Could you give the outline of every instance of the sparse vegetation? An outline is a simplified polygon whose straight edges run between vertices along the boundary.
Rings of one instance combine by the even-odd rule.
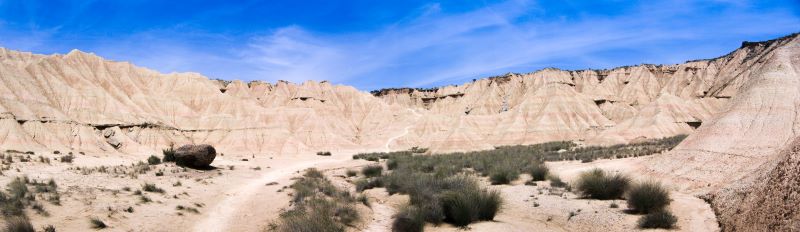
[[[149,183],[145,183],[142,187],[142,191],[149,192],[162,193],[166,192],[164,190],[158,187],[154,184]]]
[[[30,222],[28,218],[23,216],[13,216],[15,217],[6,218],[5,220],[6,222],[5,231],[10,232],[33,232],[35,231],[32,224]]]
[[[69,155],[65,155],[60,158],[60,161],[64,163],[72,163],[74,159],[74,156],[71,154],[67,154]]]
[[[392,224],[392,232],[422,232],[424,229],[424,222],[425,224],[424,216],[420,209],[414,206],[406,206],[402,208],[393,216],[394,220]]]
[[[585,172],[580,175],[575,186],[576,189],[583,197],[588,198],[604,200],[613,199],[620,199],[628,188],[631,182],[630,178],[622,174],[617,173],[613,174],[607,172],[600,169],[594,169]]]
[[[96,229],[102,229],[107,228],[107,226],[103,221],[98,218],[94,217],[93,216],[90,220],[91,228]]]
[[[549,173],[549,170],[545,164],[541,163],[537,163],[530,165],[527,169],[527,173],[531,176],[533,181],[544,181]]]
[[[175,149],[174,151],[173,147],[169,147],[171,148],[164,149],[162,150],[163,158],[163,162],[176,162],[175,153]]]
[[[674,228],[677,221],[677,219],[673,214],[668,211],[664,210],[658,210],[660,211],[655,211],[648,214],[644,216],[638,220],[638,227],[642,229],[659,228],[666,229],[670,229]]]
[[[489,173],[490,180],[491,184],[495,185],[508,184],[513,181],[519,178],[519,172],[508,166],[502,166],[496,168]]]
[[[353,170],[347,170],[346,172],[346,176],[348,177],[352,177],[357,175],[358,173],[357,171]]]
[[[163,161],[160,158],[154,155],[151,155],[147,160],[148,164],[151,165],[157,165],[161,163]]]
[[[274,228],[279,231],[303,232],[324,231],[344,231],[346,226],[350,226],[359,220],[358,211],[354,209],[354,205],[357,201],[349,192],[339,190],[326,179],[322,173],[315,169],[308,169],[302,178],[297,179],[291,186],[294,191],[294,198],[295,206],[286,212],[281,213],[279,222]]]
[[[362,168],[362,174],[367,177],[374,177],[382,175],[383,167],[379,165],[370,165]]]
[[[642,183],[636,184],[630,188],[626,195],[627,204],[631,211],[639,213],[648,213],[663,210],[670,202],[669,195],[669,191],[660,184],[660,183],[652,181],[647,181]]]
[[[331,156],[332,154],[331,152],[327,151],[320,151],[322,152],[317,152],[316,155],[321,156]]]

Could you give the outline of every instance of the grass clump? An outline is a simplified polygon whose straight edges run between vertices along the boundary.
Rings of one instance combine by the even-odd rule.
[[[649,181],[641,183],[632,186],[626,195],[627,206],[634,212],[641,213],[648,213],[663,210],[670,202],[669,195],[669,191],[660,184],[660,183],[652,181]]]
[[[549,175],[547,179],[550,181],[550,186],[552,187],[561,188],[565,188],[569,186],[567,183],[562,181],[559,176],[553,175]]]
[[[145,183],[142,187],[142,191],[149,192],[162,193],[166,192],[164,190],[158,187],[154,184],[149,183]]]
[[[328,151],[323,151],[325,152],[317,152],[316,155],[319,156],[331,156],[332,154],[332,153]]]
[[[12,232],[33,232],[35,231],[32,224],[30,222],[28,218],[23,216],[14,216],[16,217],[6,218],[6,222],[5,231]]]
[[[361,171],[364,176],[369,177],[374,177],[382,175],[383,167],[379,165],[369,165],[364,167],[363,167]]]
[[[107,226],[103,221],[98,218],[92,217],[94,218],[90,218],[90,220],[91,228],[96,229],[102,229],[107,228]]]
[[[515,180],[519,178],[519,172],[510,167],[499,167],[491,171],[489,175],[491,184],[496,185],[508,184]]]
[[[170,148],[162,150],[163,158],[163,162],[176,162],[175,151],[171,146]]]
[[[620,199],[630,185],[630,178],[621,174],[611,174],[600,169],[592,169],[581,174],[575,186],[576,189],[583,197],[588,198],[604,200],[613,199]]]
[[[548,168],[545,164],[541,163],[536,163],[532,165],[527,169],[527,173],[531,176],[533,181],[544,181],[546,178],[549,172]]]
[[[347,226],[352,226],[361,218],[354,205],[359,201],[348,192],[339,190],[316,169],[308,169],[304,175],[293,183],[290,187],[294,190],[293,197],[294,207],[280,215],[279,223],[273,226],[276,231],[296,232],[329,231],[343,232]]]
[[[163,161],[160,158],[154,155],[151,155],[147,160],[148,164],[151,165],[157,165],[161,163]]]
[[[348,177],[352,177],[357,175],[358,173],[357,171],[353,170],[346,170],[346,176]]]
[[[405,206],[398,211],[393,217],[392,230],[394,232],[422,232],[424,229],[425,220],[424,222],[424,216],[420,209],[414,206]]]
[[[648,214],[644,216],[638,220],[638,227],[642,229],[652,229],[657,228],[666,229],[670,229],[674,228],[677,222],[677,218],[673,214],[668,211],[664,210],[658,210],[660,211],[655,211]]]

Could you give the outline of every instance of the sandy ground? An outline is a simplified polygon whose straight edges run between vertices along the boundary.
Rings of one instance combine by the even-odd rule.
[[[37,229],[47,225],[54,225],[58,231],[84,231],[90,229],[89,218],[98,218],[110,226],[103,231],[262,231],[275,221],[280,212],[290,206],[290,191],[283,189],[306,168],[315,167],[323,170],[336,185],[354,191],[352,183],[359,177],[346,177],[344,173],[349,169],[357,170],[372,162],[352,159],[351,153],[341,153],[328,157],[310,155],[277,157],[246,155],[234,155],[218,156],[214,162],[215,170],[198,170],[186,169],[170,164],[152,165],[150,171],[134,175],[121,173],[132,170],[131,164],[147,158],[138,156],[106,157],[99,155],[76,155],[75,162],[70,164],[54,161],[62,155],[40,154],[51,159],[50,165],[36,161],[39,154],[32,156],[33,161],[25,162],[15,161],[0,177],[0,184],[4,186],[15,177],[22,176],[41,181],[53,179],[58,183],[61,196],[61,206],[55,205],[39,200],[50,215],[40,215],[29,209],[28,214]],[[523,184],[528,177],[524,176],[510,185],[491,186],[484,182],[490,188],[500,190],[506,202],[503,209],[494,221],[470,224],[469,228],[473,231],[633,231],[640,215],[625,214],[625,201],[605,201],[580,199],[572,193],[556,188],[550,188],[547,182],[537,182],[537,186],[528,186]],[[671,209],[679,218],[678,231],[719,231],[713,211],[703,200],[673,188]],[[363,210],[363,222],[349,231],[390,231],[393,213],[407,202],[407,196],[387,194],[383,188],[364,191],[372,206]],[[646,157],[582,162],[576,161],[547,163],[552,171],[569,183],[581,172],[595,167],[627,173],[638,179],[655,178],[638,173]],[[164,189],[165,193],[144,192],[140,195],[135,193],[146,182]],[[426,231],[455,231],[463,229],[445,225],[427,225]],[[142,202],[142,195],[153,202]],[[107,168],[105,172],[97,171],[100,166]],[[619,208],[610,208],[611,203],[618,204]],[[115,174],[112,168],[117,168],[119,172]]]

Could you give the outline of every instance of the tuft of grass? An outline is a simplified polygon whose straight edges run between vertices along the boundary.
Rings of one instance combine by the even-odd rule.
[[[6,221],[5,231],[12,232],[33,232],[35,231],[32,224],[30,222],[28,218],[23,216],[14,216],[16,217],[7,218]]]
[[[376,177],[381,175],[383,170],[383,167],[379,165],[370,165],[363,167],[361,171],[364,176],[369,177]]]
[[[171,146],[170,148],[162,150],[163,158],[163,162],[176,162],[175,153],[174,149]]]
[[[540,163],[534,163],[536,164],[532,164],[527,170],[529,175],[530,174],[531,176],[533,181],[541,181],[545,180],[549,172],[549,171],[548,167],[544,164]]]
[[[94,217],[93,217],[89,219],[91,226],[91,228],[96,229],[102,229],[107,228],[107,226],[103,221],[98,218]]]
[[[158,187],[154,184],[149,183],[145,183],[142,187],[142,191],[149,192],[162,193],[166,192],[164,190]]]
[[[375,188],[382,187],[384,186],[383,179],[380,177],[374,177],[372,178],[367,178],[359,179],[359,180],[355,182],[356,191],[361,192],[365,190]]]
[[[550,180],[550,185],[551,187],[562,188],[568,187],[568,185],[567,183],[562,181],[559,176],[553,175],[549,175],[548,178],[549,182]]]
[[[393,217],[392,230],[394,232],[422,232],[424,229],[425,220],[424,222],[424,216],[420,209],[414,206],[405,206],[398,211]]]
[[[161,163],[163,161],[160,158],[154,155],[151,155],[147,160],[148,164],[151,165],[157,165]]]
[[[575,186],[577,191],[584,197],[588,198],[604,200],[613,199],[620,199],[629,187],[631,181],[629,177],[621,174],[612,174],[597,168],[585,172],[581,174]]]
[[[394,159],[390,159],[386,161],[387,167],[388,170],[393,170],[397,168],[398,162],[398,161]]]
[[[352,177],[357,175],[358,172],[354,170],[347,170],[346,172],[346,176],[348,177]]]
[[[502,202],[499,192],[495,191],[487,191],[476,188],[469,188],[456,191],[450,191],[446,192],[441,195],[441,202],[445,216],[445,220],[457,226],[465,226],[474,221],[493,220],[495,216],[500,209]]]
[[[68,154],[68,155],[61,156],[60,162],[61,161],[63,163],[72,163],[74,159],[74,156],[72,154]]]
[[[321,152],[317,152],[316,155],[319,156],[331,156],[332,154],[331,152],[327,151],[322,152],[321,150]]]
[[[664,210],[658,210],[660,211],[655,211],[648,214],[644,216],[638,220],[638,227],[642,229],[660,228],[665,229],[670,229],[674,228],[677,222],[677,218],[673,214],[668,211]]]
[[[48,225],[44,227],[43,226],[42,231],[45,232],[56,232],[56,230],[54,226],[52,225]]]
[[[646,213],[663,210],[670,202],[668,190],[661,185],[660,183],[652,181],[647,181],[642,183],[636,184],[630,188],[626,195],[628,207],[634,212],[647,214]]]
[[[497,185],[508,184],[515,180],[519,178],[519,172],[508,166],[502,166],[504,167],[499,167],[490,172],[489,177],[490,177],[490,181],[492,185]]]

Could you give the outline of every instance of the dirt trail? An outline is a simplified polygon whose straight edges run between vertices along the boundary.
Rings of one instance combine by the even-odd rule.
[[[193,231],[207,231],[211,232],[220,231],[227,231],[238,211],[246,208],[245,203],[259,191],[268,183],[285,178],[301,170],[326,163],[341,162],[349,160],[349,156],[339,156],[335,158],[328,158],[305,161],[301,161],[286,167],[275,169],[265,173],[258,179],[251,181],[244,185],[226,192],[223,199],[218,202],[209,212],[207,216],[197,223]]]
[[[389,145],[397,139],[402,138],[400,137],[406,136],[409,132],[410,128],[416,126],[413,124],[410,125],[405,127],[403,133],[393,137],[389,138],[385,144],[384,148],[386,152],[389,152],[390,150]],[[422,115],[417,112],[413,109],[409,109],[416,117],[418,120]]]
[[[394,209],[383,202],[380,202],[380,200],[376,200],[372,202],[371,208],[373,213],[372,220],[368,225],[364,231],[367,232],[386,232],[391,231],[392,216],[394,212]]]

